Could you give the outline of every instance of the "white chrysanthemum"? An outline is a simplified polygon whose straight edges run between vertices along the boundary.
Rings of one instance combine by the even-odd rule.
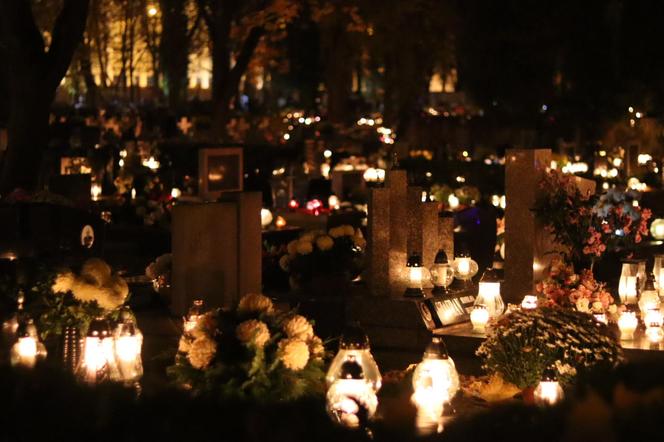
[[[210,337],[214,336],[217,328],[217,320],[214,312],[211,311],[201,315],[197,318],[194,328],[189,332],[194,338],[198,338],[204,336]]]
[[[290,255],[283,255],[279,260],[279,265],[282,270],[288,272],[290,267]]]
[[[297,250],[298,240],[294,240],[290,242],[289,242],[287,246],[287,251],[289,255],[295,255],[297,254]]]
[[[244,296],[240,301],[238,307],[238,313],[243,314],[258,313],[256,314],[267,313],[271,313],[274,307],[272,301],[267,297],[261,294],[255,294],[251,293]]]
[[[187,353],[190,351],[191,347],[191,340],[187,338],[183,335],[180,339],[178,346],[178,351],[183,353]]]
[[[216,342],[212,339],[206,336],[202,336],[194,340],[191,345],[188,355],[189,361],[194,368],[202,369],[208,366],[212,360],[216,352]]]
[[[312,242],[306,239],[300,239],[297,244],[297,253],[301,255],[307,255],[313,252],[313,246]]]
[[[344,235],[348,236],[352,236],[351,237],[355,235],[355,229],[350,225],[345,225],[341,226],[343,229]]]
[[[299,315],[295,315],[286,321],[284,325],[284,331],[289,338],[294,338],[302,340],[307,341],[313,337],[314,333],[313,328],[310,322],[303,316]]]
[[[616,314],[618,309],[617,310],[617,306],[614,304],[610,304],[608,308],[608,312],[613,315],[614,314]]]
[[[257,320],[248,320],[239,324],[236,328],[236,336],[242,343],[255,345],[257,347],[262,348],[270,338],[270,333],[268,327],[264,322]]]
[[[322,359],[325,353],[325,349],[322,340],[318,336],[314,336],[308,341],[308,345],[310,354],[313,359]]]
[[[281,361],[286,368],[294,371],[298,371],[302,369],[306,366],[309,359],[309,349],[306,343],[297,339],[284,339],[279,342],[278,349],[278,354]]]
[[[331,236],[326,235],[325,235],[318,237],[316,240],[316,244],[318,248],[322,251],[326,251],[331,249],[334,245],[334,241]]]
[[[81,278],[92,284],[99,286],[106,285],[111,278],[111,267],[104,261],[97,258],[90,258],[83,265],[80,274]]]
[[[75,281],[75,277],[73,273],[69,271],[67,271],[57,275],[51,290],[55,293],[65,293],[71,290],[73,286]]]
[[[299,238],[299,241],[303,241],[312,242],[314,239],[316,235],[316,233],[314,232],[308,232],[304,234]]]
[[[93,285],[82,279],[75,280],[71,290],[75,298],[83,302],[96,301],[99,306],[106,310],[112,310],[122,305],[128,294],[128,286],[125,280],[118,276],[116,276],[107,281],[107,285],[101,286]]]

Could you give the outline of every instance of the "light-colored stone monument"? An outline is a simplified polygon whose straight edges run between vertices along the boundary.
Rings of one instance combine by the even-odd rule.
[[[179,315],[186,313],[194,299],[202,299],[209,307],[230,307],[236,304],[241,296],[248,292],[261,292],[261,225],[260,221],[261,197],[260,192],[239,192],[226,194],[219,202],[195,204],[177,204],[173,210],[172,235],[173,269],[172,281],[173,289],[172,311]]]

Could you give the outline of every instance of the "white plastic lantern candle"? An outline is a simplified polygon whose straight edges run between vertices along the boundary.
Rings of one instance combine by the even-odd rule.
[[[425,434],[442,431],[442,416],[444,404],[450,401],[458,391],[460,386],[458,374],[453,361],[449,356],[442,338],[435,336],[427,347],[421,362],[414,371],[412,383],[414,392],[411,399],[417,408],[417,419],[416,424],[419,434]]]
[[[497,273],[494,269],[487,269],[480,280],[478,294],[475,300],[475,305],[484,305],[488,311],[490,319],[495,319],[502,315],[505,309],[505,306],[500,291],[501,284],[500,279]]]
[[[100,200],[99,199],[102,193],[102,186],[98,183],[92,183],[91,186],[91,196],[94,201]]]
[[[471,259],[470,255],[464,253],[455,258],[453,265],[454,270],[454,274],[456,278],[462,281],[468,281],[472,279],[477,273],[479,269],[477,263]]]
[[[141,355],[143,336],[130,313],[126,311],[122,313],[121,321],[116,328],[114,335],[115,341],[115,353],[119,375],[119,380],[130,384],[139,380],[143,374],[143,369]]]
[[[655,286],[655,280],[654,276],[651,272],[648,276],[646,284],[644,289],[641,294],[638,305],[643,317],[645,317],[645,313],[651,310],[659,310],[660,306],[660,301],[659,294]]]
[[[326,376],[326,381],[328,388],[337,380],[341,378],[342,367],[345,362],[351,360],[359,364],[362,369],[364,379],[369,382],[375,392],[379,391],[382,385],[382,378],[378,367],[370,351],[369,338],[357,324],[346,328],[340,340],[338,351],[331,363]]]
[[[471,311],[470,316],[471,323],[473,327],[473,330],[479,333],[483,333],[486,331],[486,327],[488,323],[490,318],[489,313],[485,306],[481,305],[474,305]]]
[[[663,240],[664,238],[664,219],[659,218],[654,220],[653,220],[650,226],[650,232],[653,238],[654,238],[658,240]]]
[[[621,340],[632,340],[638,325],[638,320],[635,312],[631,311],[626,311],[620,314],[618,321],[618,325],[621,335]]]
[[[195,329],[198,320],[203,312],[203,301],[199,299],[193,301],[193,305],[189,310],[187,316],[183,318],[183,329],[185,333],[189,333]]]
[[[539,405],[547,406],[554,405],[562,400],[564,396],[563,390],[558,381],[555,369],[551,368],[544,371],[542,378],[534,392],[534,396],[535,402]]]
[[[437,253],[434,259],[434,263],[430,269],[431,281],[434,287],[432,291],[433,295],[443,295],[448,293],[448,288],[454,278],[454,271],[452,265],[449,264],[447,256],[444,250],[440,249]]]
[[[407,287],[404,295],[408,297],[424,297],[423,286],[425,275],[428,277],[428,270],[422,266],[422,261],[419,254],[414,254],[409,257],[406,265],[407,283]]]
[[[91,383],[96,383],[118,378],[114,347],[114,340],[108,322],[102,318],[96,318],[90,324],[87,335],[84,340],[82,357],[78,372],[80,377],[85,381]]]
[[[653,265],[652,272],[656,280],[657,287],[661,292],[662,288],[663,281],[662,283],[662,275],[664,275],[664,255],[660,254],[655,254],[653,260]]]
[[[635,304],[637,301],[637,276],[621,276],[619,284],[619,294],[622,304]]]
[[[538,306],[538,300],[537,296],[533,295],[526,295],[523,299],[521,304],[521,308],[524,310],[532,310],[537,308]]]
[[[15,366],[18,365],[30,368],[34,367],[38,359],[42,359],[46,357],[47,352],[45,346],[40,342],[36,328],[31,319],[19,325],[17,332],[18,338],[16,343],[12,346],[10,358],[11,364]]]
[[[326,406],[328,414],[334,422],[346,427],[355,429],[367,424],[362,421],[364,415],[368,420],[373,417],[377,409],[378,401],[376,394],[371,384],[366,378],[361,366],[355,358],[350,357],[340,366],[338,378],[330,385],[326,397]]]

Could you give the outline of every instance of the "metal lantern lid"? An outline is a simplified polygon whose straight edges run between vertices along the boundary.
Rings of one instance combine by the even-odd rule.
[[[440,249],[436,254],[434,260],[434,264],[448,264],[448,258],[444,250]]]
[[[547,368],[543,371],[541,381],[544,382],[557,382],[558,380],[557,372],[555,368],[551,367]]]
[[[438,336],[433,336],[430,343],[427,346],[424,353],[424,358],[433,359],[448,359],[449,355],[446,346],[442,337]]]
[[[500,283],[502,280],[497,270],[492,268],[487,268],[483,274],[480,280],[480,282],[485,283]]]
[[[370,347],[369,338],[359,324],[355,324],[350,326],[346,327],[340,339],[339,348],[342,350],[368,350]]]
[[[87,333],[87,337],[93,337],[103,339],[111,336],[111,331],[110,326],[107,320],[102,317],[97,317],[91,321]]]
[[[362,380],[365,378],[363,369],[355,359],[349,359],[343,363],[340,370],[340,374],[339,379],[344,380]]]
[[[413,253],[408,259],[407,263],[407,267],[421,267],[422,265],[422,260],[420,255],[416,253]]]

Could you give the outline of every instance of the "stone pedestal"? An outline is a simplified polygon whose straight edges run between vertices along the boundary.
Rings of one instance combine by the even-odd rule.
[[[173,210],[172,235],[173,265],[172,276],[173,296],[172,309],[175,314],[182,315],[187,311],[194,299],[203,299],[208,307],[232,307],[237,303],[240,297],[247,293],[261,291],[261,226],[260,221],[261,195],[257,192],[244,192],[226,195],[223,201],[203,204],[177,204]]]

